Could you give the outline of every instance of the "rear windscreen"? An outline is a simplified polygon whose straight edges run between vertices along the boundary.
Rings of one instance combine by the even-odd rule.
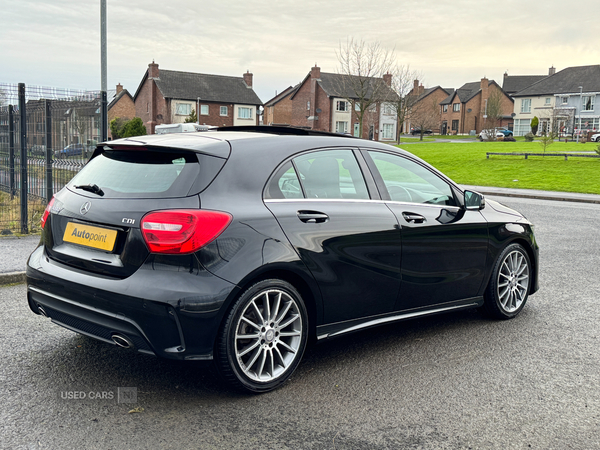
[[[105,198],[162,198],[187,196],[190,191],[200,172],[199,162],[196,154],[192,152],[161,152],[146,150],[125,151],[121,150],[106,150],[94,158],[71,180],[67,186],[69,190],[83,194],[90,195],[85,189],[77,188],[77,186],[96,185],[101,189]]]

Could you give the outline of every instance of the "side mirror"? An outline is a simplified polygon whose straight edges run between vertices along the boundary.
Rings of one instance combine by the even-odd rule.
[[[466,190],[464,193],[464,206],[466,210],[481,210],[485,208],[485,199],[483,195],[477,192],[473,191]]]

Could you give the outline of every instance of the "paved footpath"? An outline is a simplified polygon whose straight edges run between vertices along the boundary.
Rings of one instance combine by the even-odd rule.
[[[29,255],[37,246],[40,239],[39,235],[29,235],[31,236],[18,237],[12,236],[0,237],[0,285],[23,282],[25,279],[26,262]],[[488,196],[527,198],[549,200],[578,202],[600,204],[600,195],[546,191],[518,189],[461,185],[462,188],[476,191]]]

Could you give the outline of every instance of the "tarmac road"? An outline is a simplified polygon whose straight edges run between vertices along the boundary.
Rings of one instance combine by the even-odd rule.
[[[372,329],[310,348],[296,374],[278,391],[258,396],[246,396],[233,393],[210,371],[192,364],[167,361],[129,352],[77,335],[29,312],[26,305],[24,284],[0,288],[0,347],[3,361],[0,365],[0,448],[60,448],[139,449],[156,448],[247,449],[600,449],[600,335],[599,320],[600,205],[541,200],[497,198],[502,202],[521,211],[536,224],[536,234],[541,250],[540,291],[531,297],[522,314],[514,320],[498,322],[485,319],[476,311],[448,314]],[[119,404],[117,388],[136,387],[138,401]],[[86,398],[60,398],[83,392]]]

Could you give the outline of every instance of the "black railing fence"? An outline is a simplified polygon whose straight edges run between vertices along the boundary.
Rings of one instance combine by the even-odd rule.
[[[47,203],[55,192],[59,190],[84,166],[100,138],[101,96],[99,91],[84,91],[4,83],[0,83],[0,234],[36,232],[39,228],[40,220]]]

